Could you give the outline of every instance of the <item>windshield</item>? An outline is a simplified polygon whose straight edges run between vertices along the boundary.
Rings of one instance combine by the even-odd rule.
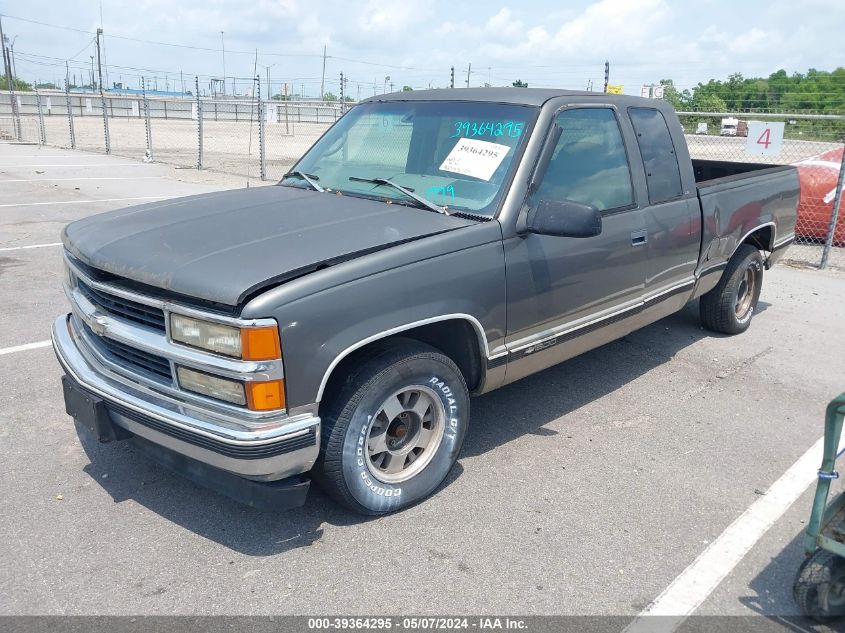
[[[489,216],[494,214],[516,158],[521,151],[537,112],[535,107],[473,102],[412,102],[364,103],[353,108],[313,146],[281,183],[286,186],[309,187],[308,182],[295,172],[307,175],[323,189],[404,204],[420,204],[396,188],[372,179],[386,179],[441,207]]]

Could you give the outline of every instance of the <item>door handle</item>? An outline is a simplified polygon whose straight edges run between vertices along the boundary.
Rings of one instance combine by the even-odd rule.
[[[647,230],[639,230],[631,233],[631,240],[632,246],[636,246],[645,245],[647,242]]]

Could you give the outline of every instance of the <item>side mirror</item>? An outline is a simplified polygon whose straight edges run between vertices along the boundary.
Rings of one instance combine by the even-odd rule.
[[[600,211],[594,206],[567,200],[541,200],[535,209],[529,212],[527,230],[532,233],[554,236],[581,238],[591,237],[599,235],[602,230],[602,217]]]

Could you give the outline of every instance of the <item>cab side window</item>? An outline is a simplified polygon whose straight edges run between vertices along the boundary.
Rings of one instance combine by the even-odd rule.
[[[678,161],[670,132],[665,119],[658,110],[647,108],[630,108],[629,113],[636,136],[645,169],[650,203],[656,204],[679,197],[683,194]]]
[[[629,167],[622,136],[614,111],[607,108],[584,108],[563,111],[557,116],[556,123],[562,130],[540,185],[532,197],[532,205],[542,200],[568,200],[594,206],[602,212],[632,205],[634,200]]]

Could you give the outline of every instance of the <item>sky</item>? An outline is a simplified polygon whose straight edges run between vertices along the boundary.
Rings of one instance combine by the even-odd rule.
[[[448,87],[453,65],[456,86],[472,85],[509,85],[518,78],[532,86],[577,89],[602,89],[605,59],[610,63],[610,84],[622,84],[627,94],[639,94],[640,86],[671,77],[681,89],[740,71],[744,76],[767,76],[779,69],[803,73],[808,69],[831,70],[845,63],[845,3],[841,0],[697,0],[693,2],[669,0],[524,1],[360,0],[102,0],[0,0],[3,31],[14,44],[16,73],[24,80],[56,81],[64,76],[65,60],[80,84],[89,82],[96,28],[103,26],[107,81],[137,87],[142,74],[160,89],[179,89],[183,81],[189,90],[196,74],[204,91],[225,73],[231,91],[231,77],[270,76],[274,94],[282,91],[284,82],[292,94],[318,95],[322,79],[323,50],[326,46],[325,90],[338,94],[341,71],[348,79],[346,95],[366,97],[390,89]],[[246,90],[247,79],[235,83],[238,91]]]

